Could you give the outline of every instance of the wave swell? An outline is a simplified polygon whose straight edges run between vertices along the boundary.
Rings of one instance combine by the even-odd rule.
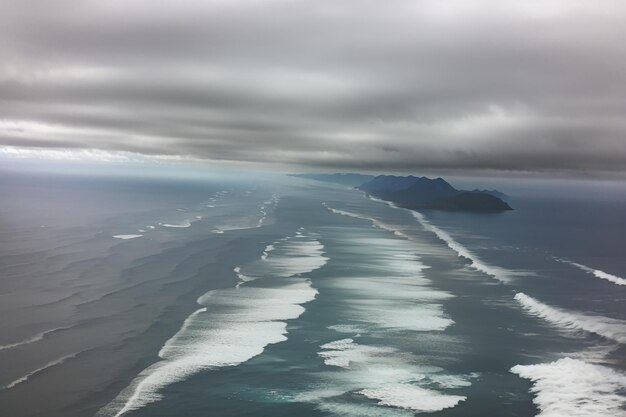
[[[521,292],[515,295],[515,298],[526,311],[533,315],[540,317],[553,324],[562,328],[573,330],[581,330],[599,335],[622,344],[626,343],[626,322],[619,320],[600,316],[577,313],[567,311],[542,303],[531,297]]]

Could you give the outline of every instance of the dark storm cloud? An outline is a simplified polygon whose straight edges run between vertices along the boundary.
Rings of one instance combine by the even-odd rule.
[[[626,3],[615,1],[532,0],[509,2],[480,0],[318,1],[279,0],[221,1],[20,1],[0,4],[0,145],[39,148],[94,149],[169,155],[188,155],[198,158],[338,169],[409,170],[618,171],[626,171],[626,47]]]

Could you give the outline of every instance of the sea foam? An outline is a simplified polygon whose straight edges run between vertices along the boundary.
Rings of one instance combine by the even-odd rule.
[[[59,327],[40,332],[33,336],[29,338],[17,342],[4,345],[0,345],[0,351],[10,349],[24,345],[35,343],[42,340],[49,334],[64,330],[71,329],[74,325],[71,326],[67,326]]]
[[[286,320],[297,319],[304,311],[304,307],[300,305],[314,299],[317,293],[308,280],[296,279],[278,288],[259,288],[245,287],[210,291],[197,300],[203,307],[192,314],[184,323],[178,333],[168,340],[159,353],[160,361],[142,371],[128,389],[122,392],[119,398],[108,409],[119,409],[112,415],[119,416],[161,399],[161,389],[170,384],[180,381],[203,370],[219,367],[238,365],[262,353],[266,346],[286,340],[287,326]],[[111,415],[107,410],[103,410],[103,415]]]
[[[471,262],[471,267],[504,283],[510,282],[514,276],[519,274],[519,273],[485,263],[475,254],[455,240],[446,232],[428,221],[423,214],[416,211],[400,208],[393,203],[376,198],[366,194],[366,197],[375,202],[382,203],[396,209],[409,211],[417,221],[421,224],[424,229],[433,233],[451,249],[455,251],[459,256],[466,259]],[[400,231],[373,219],[369,219],[378,227],[393,231],[396,235],[405,237],[410,239],[410,237]],[[339,214],[355,217],[361,217],[353,213],[333,209],[327,206],[331,210]]]
[[[626,285],[626,279],[620,277],[603,271],[598,269],[595,269],[585,265],[564,259],[556,258],[561,262],[569,264],[578,268],[583,271],[595,276],[595,277],[609,281],[617,285]]]
[[[356,344],[352,338],[347,338],[328,343],[321,346],[322,351],[317,354],[323,358],[326,365],[348,368],[351,362],[362,362],[375,356],[395,353],[396,349],[385,347],[378,347]]]
[[[258,261],[240,267],[236,272],[241,281],[251,281],[269,275],[277,277],[288,277],[308,273],[320,268],[326,264],[328,259],[324,254],[324,247],[315,237],[301,234],[281,239],[265,247]]]
[[[339,401],[345,393],[353,393],[375,401],[380,406],[410,410],[414,412],[433,412],[456,406],[459,402],[465,400],[465,396],[451,395],[429,388],[423,388],[420,384],[436,385],[445,388],[457,388],[471,385],[467,379],[462,376],[441,374],[442,368],[417,365],[411,355],[406,354],[393,347],[365,345],[358,343],[352,338],[346,338],[324,344],[318,354],[327,366],[341,368],[336,372],[323,374],[329,379],[320,385],[325,388],[303,393],[296,400],[318,403],[318,409],[331,412],[336,415],[357,415],[356,410],[363,409],[365,415],[388,415],[388,411],[379,406],[377,414],[365,404],[356,404],[354,409]],[[445,386],[436,381],[445,381]],[[329,409],[328,404],[334,404]],[[338,411],[345,410],[345,414]]]
[[[300,276],[325,263],[328,259],[323,256],[323,244],[302,234],[303,238],[294,243],[287,238],[274,244],[279,249],[293,257],[294,265],[288,268],[281,264],[290,256],[281,254],[282,261],[266,271],[268,277],[281,279],[278,286],[264,288],[239,285],[235,288],[221,289],[209,291],[198,298],[197,302],[201,307],[186,319],[178,332],[164,344],[159,353],[160,360],[140,373],[131,384],[113,401],[98,413],[102,416],[119,416],[161,399],[163,388],[204,370],[220,367],[238,365],[262,353],[267,345],[285,341],[287,333],[287,320],[297,319],[306,309],[301,305],[314,299],[318,293],[309,280]],[[303,256],[319,258],[315,262],[308,260],[302,261]],[[270,249],[265,262],[272,260],[273,253]],[[241,267],[237,267],[233,270],[241,276]]]
[[[170,228],[187,228],[191,226],[191,221],[187,219],[179,223],[174,224],[168,223],[158,223],[160,226]]]
[[[337,209],[330,206],[325,202],[321,204],[332,212],[336,214],[359,219],[364,220],[370,221],[373,227],[389,231],[393,233],[397,236],[409,239],[411,238],[408,235],[404,233],[398,228],[387,224],[377,219],[363,215],[348,211]]]
[[[574,417],[626,417],[626,412],[623,408],[626,404],[626,398],[623,394],[626,389],[626,376],[602,365],[590,364],[583,361],[566,357],[550,363],[531,365],[517,365],[510,370],[523,378],[531,380],[533,384],[531,392],[535,393],[534,402],[540,410],[538,417],[559,417],[563,416]]]
[[[515,273],[511,271],[498,267],[486,264],[475,255],[475,254],[452,238],[449,234],[431,223],[420,213],[415,211],[411,211],[412,214],[419,223],[427,230],[435,234],[440,239],[446,243],[448,247],[455,251],[459,256],[468,260],[471,262],[470,266],[475,269],[488,275],[502,282],[510,282],[512,277]]]
[[[120,235],[114,235],[111,237],[118,239],[126,240],[138,238],[144,236],[141,234],[124,234]]]
[[[412,410],[416,412],[433,412],[455,407],[459,403],[467,398],[463,396],[443,394],[437,391],[430,390],[407,384],[399,384],[385,386],[373,389],[364,389],[358,392],[370,399],[378,400],[378,404],[383,405]]]
[[[454,324],[453,320],[448,316],[440,302],[454,297],[451,293],[433,288],[430,280],[425,277],[423,271],[427,268],[415,254],[413,242],[376,232],[373,234],[387,237],[360,237],[347,239],[342,242],[343,246],[360,253],[364,260],[361,266],[368,272],[369,276],[348,276],[333,280],[328,284],[341,299],[344,306],[338,319],[345,320],[338,325],[350,325],[368,331],[413,331],[422,332],[441,331]]]
[[[551,323],[562,328],[573,330],[581,330],[599,335],[622,344],[626,343],[626,322],[621,320],[600,316],[566,311],[540,302],[535,299],[520,292],[515,295],[515,298],[525,310],[532,314],[542,318]]]
[[[50,362],[41,367],[34,370],[2,387],[2,390],[10,389],[26,381],[32,377],[52,367],[62,364],[69,359],[76,357],[79,353],[73,353],[68,355],[67,355]]]

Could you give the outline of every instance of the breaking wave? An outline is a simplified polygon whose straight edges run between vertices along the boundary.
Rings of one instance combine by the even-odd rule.
[[[609,281],[617,285],[626,285],[626,279],[620,277],[603,271],[598,269],[595,269],[585,265],[564,259],[557,258],[558,261],[569,264],[576,267],[585,272],[595,276],[595,277]]]
[[[530,391],[535,393],[534,402],[540,410],[539,417],[554,417],[558,416],[581,417],[625,417],[626,413],[623,408],[626,403],[626,398],[623,394],[626,389],[626,376],[604,366],[587,363],[581,360],[566,357],[550,363],[531,365],[517,365],[510,370],[523,378],[531,380],[534,384]]]
[[[448,247],[455,251],[459,256],[468,260],[472,263],[469,266],[504,283],[510,282],[512,277],[515,273],[511,271],[498,267],[486,264],[475,255],[475,254],[452,238],[449,234],[431,223],[420,213],[415,211],[411,211],[412,214],[419,223],[427,230],[435,234],[440,239],[446,243]]]
[[[119,416],[160,400],[162,396],[161,390],[170,384],[181,381],[198,372],[214,368],[238,365],[262,353],[267,345],[278,343],[287,340],[287,321],[298,318],[305,310],[302,305],[314,299],[318,293],[310,281],[300,275],[324,264],[328,258],[323,257],[323,246],[317,241],[300,234],[299,244],[292,242],[287,238],[281,248],[281,262],[274,265],[275,269],[268,269],[266,277],[278,279],[278,285],[270,287],[255,287],[238,285],[234,288],[212,290],[199,297],[197,302],[201,307],[186,319],[178,332],[164,344],[158,355],[161,360],[142,371],[129,386],[113,401],[98,412],[99,416]],[[290,256],[294,264],[287,268],[284,264]],[[267,263],[274,256],[272,251],[267,251]],[[236,267],[235,272],[241,276],[241,267]],[[313,261],[302,261],[304,257],[317,259]]]
[[[73,358],[78,355],[79,352],[64,356],[48,363],[41,367],[34,370],[2,387],[3,390],[11,389],[20,384],[25,382],[32,377],[52,367],[62,364],[69,359]]]
[[[59,327],[47,330],[39,333],[27,339],[17,342],[9,344],[4,345],[0,345],[0,351],[6,350],[25,345],[37,342],[42,340],[49,334],[63,330],[69,329],[74,326],[62,326],[64,327]]]
[[[599,335],[622,344],[626,343],[626,322],[620,320],[599,316],[570,312],[544,304],[529,296],[520,292],[515,295],[515,299],[519,302],[524,309],[531,314],[542,318],[555,325],[566,329],[575,330],[581,330]]]

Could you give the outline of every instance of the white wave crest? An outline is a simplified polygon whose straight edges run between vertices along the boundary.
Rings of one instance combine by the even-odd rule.
[[[399,229],[390,225],[384,223],[376,219],[370,217],[355,213],[330,207],[325,201],[322,205],[332,212],[336,214],[359,219],[364,220],[370,221],[373,227],[376,227],[380,229],[389,231],[393,233],[397,236],[402,237],[407,239],[411,239],[408,235],[404,233]]]
[[[31,337],[18,342],[13,343],[4,345],[0,345],[0,351],[5,350],[11,349],[17,347],[37,342],[43,340],[48,334],[63,330],[69,329],[74,326],[62,326],[64,327],[59,327],[47,330],[39,333]]]
[[[301,305],[314,299],[317,294],[310,281],[298,276],[325,264],[328,258],[323,257],[323,244],[302,234],[304,238],[293,242],[287,238],[266,247],[268,255],[280,245],[281,255],[267,272],[272,277],[284,277],[285,281],[279,287],[263,288],[242,286],[238,284],[235,288],[212,290],[199,297],[197,303],[203,306],[187,318],[177,333],[165,343],[159,353],[160,361],[142,371],[129,386],[112,402],[101,410],[98,415],[105,416],[119,416],[161,399],[161,390],[166,386],[184,379],[203,370],[219,367],[238,365],[262,353],[267,345],[286,341],[287,327],[286,321],[298,318],[306,309]],[[242,268],[238,266],[233,269],[241,281],[248,278],[241,273]],[[270,262],[274,257],[270,256],[263,262]]]
[[[424,229],[433,233],[440,239],[446,243],[448,247],[455,251],[459,256],[472,262],[469,266],[492,277],[504,283],[510,282],[512,277],[515,273],[511,271],[498,267],[486,264],[473,253],[455,240],[446,232],[431,223],[421,213],[414,211],[410,211],[415,218],[424,228]]]
[[[162,360],[147,368],[139,374],[131,384],[113,403],[101,410],[100,415],[110,415],[119,416],[161,399],[160,390],[166,386],[184,379],[203,370],[219,367],[238,365],[262,353],[267,345],[286,341],[287,325],[285,321],[299,317],[306,310],[300,304],[313,300],[317,293],[308,281],[301,279],[277,288],[235,288],[211,291],[199,298],[198,302],[205,307],[196,311],[186,319],[178,333],[168,340],[159,353]]]
[[[347,338],[328,343],[321,346],[323,350],[317,354],[323,358],[326,365],[348,368],[351,362],[362,362],[369,359],[374,356],[393,353],[396,349],[385,347],[379,347],[356,344],[353,339]]]
[[[265,276],[282,277],[288,277],[305,274],[320,268],[326,264],[329,259],[324,256],[324,246],[316,239],[310,235],[298,231],[296,235],[280,239],[266,246],[261,255],[260,260],[241,266],[237,267],[235,271],[239,279],[238,285],[261,278]]]
[[[117,239],[126,240],[138,238],[144,236],[141,234],[124,234],[120,235],[113,235],[112,237]]]
[[[280,241],[274,243],[270,251],[266,248],[265,255],[262,259],[265,263],[267,268],[276,276],[288,277],[290,276],[308,273],[320,268],[326,264],[329,259],[324,256],[324,246],[317,240],[301,234],[295,237],[302,237],[302,239],[288,239]]]
[[[35,375],[52,367],[62,364],[67,360],[73,358],[79,354],[74,352],[73,354],[67,355],[50,362],[41,367],[34,370],[30,372],[22,377],[17,379],[2,387],[3,390],[11,389],[20,384],[25,382],[29,379]]]
[[[578,268],[583,271],[593,275],[598,278],[606,280],[611,282],[617,285],[626,285],[626,279],[620,277],[603,271],[598,269],[595,269],[585,265],[564,259],[557,258],[558,261],[569,264]]]
[[[160,226],[170,228],[187,228],[191,226],[191,221],[187,219],[179,223],[174,224],[168,223],[158,223]]]
[[[607,367],[569,358],[563,358],[553,362],[544,364],[528,365],[517,365],[510,370],[521,377],[533,381],[531,392],[535,393],[534,402],[540,410],[538,417],[622,417],[626,416],[626,412],[623,408],[626,404],[626,398],[623,394],[626,389],[626,376]]]
[[[298,400],[320,403],[318,408],[325,410],[327,404],[334,404],[329,411],[336,415],[342,415],[339,410],[349,411],[348,415],[354,414],[348,404],[342,407],[340,402],[332,401],[349,392],[362,395],[369,399],[376,400],[378,405],[417,412],[433,412],[456,406],[459,402],[465,400],[465,396],[451,395],[418,386],[422,382],[430,385],[434,383],[443,388],[457,388],[471,385],[467,378],[462,376],[441,374],[442,368],[417,365],[412,357],[392,347],[357,344],[351,337],[323,344],[318,355],[323,358],[326,365],[341,368],[337,372],[325,374],[331,378],[329,382],[323,384],[323,389],[317,389],[298,396]],[[365,415],[388,415],[390,411],[380,407],[377,414],[372,409],[365,409]]]
[[[443,394],[439,392],[406,384],[399,384],[385,386],[373,389],[364,389],[358,392],[370,399],[378,400],[378,404],[383,405],[412,410],[416,412],[433,412],[455,407],[460,402],[467,398],[463,396]]]
[[[555,325],[566,329],[581,330],[599,335],[622,344],[626,343],[626,322],[620,320],[599,316],[570,312],[544,304],[529,296],[523,293],[517,293],[514,298],[520,303],[523,308],[531,314],[538,316]]]
[[[267,259],[267,257],[271,251],[272,252],[275,248],[275,246],[271,244],[266,246],[262,254],[261,259],[263,260]]]

